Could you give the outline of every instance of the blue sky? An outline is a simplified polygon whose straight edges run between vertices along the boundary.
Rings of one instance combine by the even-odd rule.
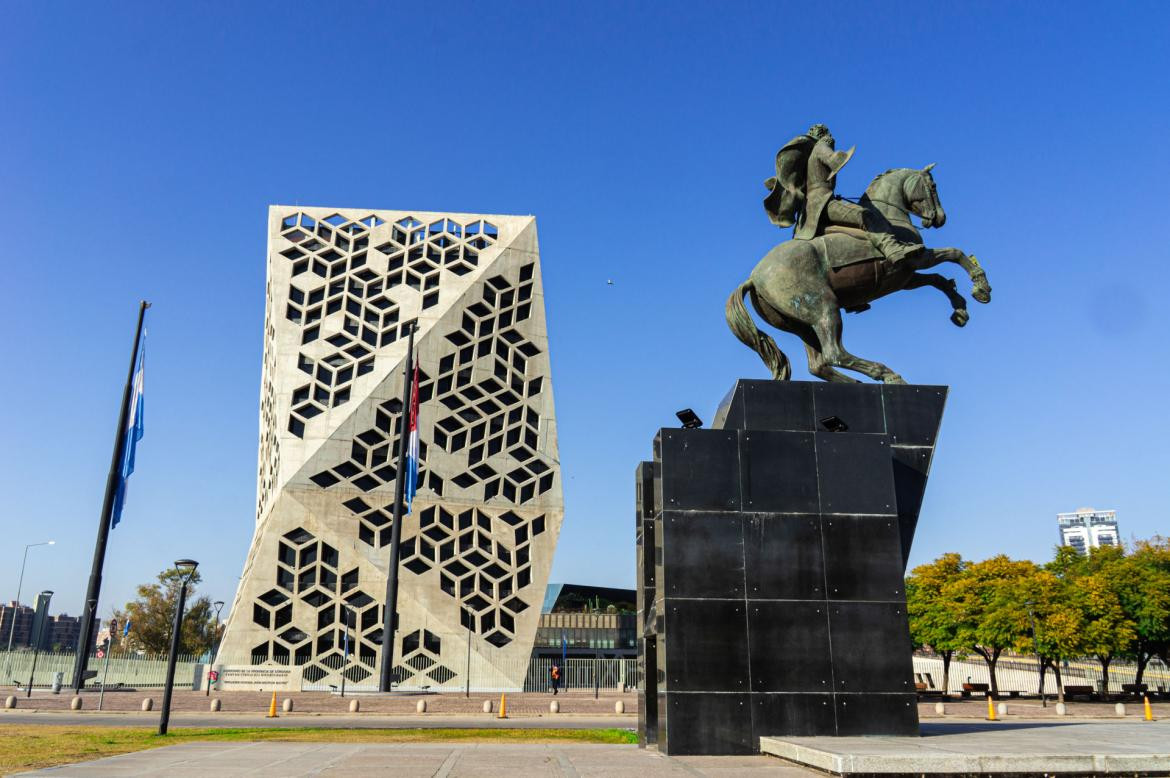
[[[137,300],[151,299],[147,425],[123,523],[111,536],[102,614],[176,557],[200,559],[207,593],[231,601],[253,528],[267,206],[272,203],[537,215],[542,250],[567,511],[552,580],[633,586],[633,469],[677,408],[692,406],[706,419],[737,377],[766,377],[764,365],[732,337],[723,321],[723,302],[771,245],[786,237],[769,224],[759,204],[777,147],[815,121],[827,122],[843,147],[858,144],[838,191],[856,195],[885,168],[932,163],[949,222],[926,239],[978,254],[995,288],[991,306],[974,306],[967,329],[951,326],[947,301],[931,288],[899,294],[846,321],[844,341],[853,353],[885,361],[913,382],[950,384],[952,390],[912,560],[916,564],[947,550],[1045,559],[1057,537],[1054,513],[1084,505],[1117,509],[1125,537],[1167,533],[1169,350],[1157,291],[1168,275],[1169,6],[1159,3],[1025,3],[641,4],[626,3],[417,5],[258,3],[238,4],[6,4],[0,38],[0,255],[3,267],[0,487],[0,598],[14,597],[23,544],[53,537],[57,546],[33,550],[24,591],[56,590],[55,608],[76,614],[83,596]],[[803,348],[783,333],[776,338],[805,379]]]

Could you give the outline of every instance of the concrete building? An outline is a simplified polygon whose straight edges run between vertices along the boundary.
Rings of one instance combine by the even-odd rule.
[[[636,590],[568,584],[550,584],[547,589],[533,652],[535,658],[560,658],[563,654],[568,657],[635,658],[637,654]]]
[[[1118,545],[1120,541],[1115,510],[1099,511],[1089,507],[1083,507],[1073,512],[1057,514],[1060,534],[1060,545],[1073,547],[1081,553],[1097,547]]]
[[[509,688],[523,683],[563,513],[563,504],[536,224],[532,216],[503,216],[274,206],[270,209],[256,521],[254,536],[217,660],[221,664],[299,668],[303,684],[338,684],[348,621],[351,661],[344,673],[354,687],[377,685],[396,469],[395,444],[402,422],[403,371],[409,326],[417,323],[415,348],[420,370],[420,465],[414,509],[403,521],[395,661],[402,688],[461,686],[469,642],[475,658],[474,686]]]

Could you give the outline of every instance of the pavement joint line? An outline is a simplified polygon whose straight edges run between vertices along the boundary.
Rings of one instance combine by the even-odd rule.
[[[438,770],[434,773],[434,778],[447,778],[458,762],[461,756],[461,750],[457,748],[453,748]]]
[[[563,751],[559,748],[554,748],[550,747],[557,760],[563,775],[569,778],[579,778],[579,775],[571,761]]]

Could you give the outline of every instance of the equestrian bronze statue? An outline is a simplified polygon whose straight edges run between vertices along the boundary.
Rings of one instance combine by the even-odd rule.
[[[923,228],[942,227],[946,219],[931,172],[933,163],[922,169],[902,168],[889,170],[876,177],[855,204],[835,195],[836,175],[849,160],[854,151],[838,152],[829,129],[820,123],[783,146],[776,157],[776,175],[765,182],[770,191],[763,204],[770,220],[779,227],[795,226],[793,239],[772,248],[727,301],[726,318],[736,338],[758,352],[777,380],[789,380],[792,366],[771,337],[758,329],[742,302],[748,294],[757,313],[771,325],[800,337],[806,346],[810,373],[828,381],[856,382],[834,368],[856,371],[886,383],[905,383],[902,377],[884,364],[856,357],[845,350],[841,342],[842,324],[841,311],[858,312],[868,309],[871,301],[897,291],[931,285],[945,294],[952,306],[951,322],[963,327],[969,319],[965,298],[957,292],[955,282],[939,274],[918,272],[947,261],[960,265],[973,283],[971,297],[984,304],[991,300],[991,287],[977,259],[955,248],[928,249],[909,215],[919,216]]]

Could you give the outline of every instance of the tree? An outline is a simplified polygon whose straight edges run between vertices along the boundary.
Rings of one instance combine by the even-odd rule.
[[[958,553],[947,553],[930,563],[916,567],[906,579],[906,595],[911,637],[915,645],[928,646],[942,657],[943,663],[942,689],[945,696],[949,688],[949,675],[951,661],[956,652],[967,647],[960,634],[961,622],[957,611],[949,595],[948,585],[960,578],[968,565]]]
[[[1122,563],[1122,567],[1115,583],[1123,611],[1133,624],[1135,636],[1130,649],[1126,652],[1136,663],[1135,684],[1141,684],[1148,663],[1152,657],[1160,653],[1164,655],[1170,645],[1170,543],[1158,536],[1148,541],[1139,541]]]
[[[162,654],[169,651],[174,613],[177,604],[180,585],[187,573],[171,567],[157,575],[158,583],[140,585],[137,589],[137,599],[127,604],[123,611],[115,611],[114,617],[119,624],[125,624],[126,619],[131,620],[131,630],[122,647],[132,650],[141,650],[153,654]],[[202,579],[196,571],[188,584],[187,605],[180,633],[179,653],[202,654],[211,648],[216,631],[210,599],[206,596],[194,598],[195,587]]]
[[[1017,595],[1020,579],[1035,572],[1035,565],[1028,561],[1017,561],[1000,554],[984,561],[970,564],[959,577],[945,588],[945,595],[955,603],[960,624],[957,637],[982,657],[988,666],[992,697],[999,694],[996,666],[1002,652],[1019,644],[1021,638],[1029,634],[1027,611],[1021,607]]]
[[[1043,695],[1045,672],[1050,668],[1055,676],[1058,700],[1064,702],[1060,665],[1063,660],[1082,654],[1084,627],[1084,610],[1077,606],[1075,592],[1067,580],[1048,569],[1034,569],[1030,574],[1020,579],[1015,599],[1028,610],[1030,617],[1030,628],[1034,627],[1034,633],[1021,638],[1014,648],[1021,653],[1035,653],[1038,660],[1038,693]]]

